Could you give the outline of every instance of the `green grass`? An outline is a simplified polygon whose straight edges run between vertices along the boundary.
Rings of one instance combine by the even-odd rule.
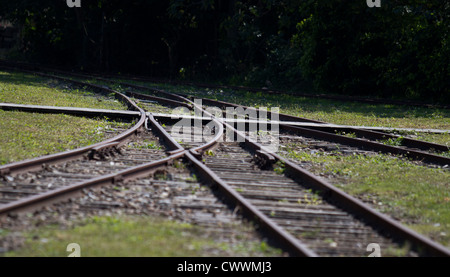
[[[321,173],[329,176],[332,183],[346,192],[370,203],[382,212],[389,214],[403,223],[445,245],[450,247],[450,170],[432,168],[416,164],[407,160],[383,154],[369,155],[342,155],[338,153],[327,155],[323,152],[309,153],[291,145],[283,155],[299,162],[312,162],[312,172],[317,174]]]
[[[406,106],[383,104],[372,104],[351,102],[311,98],[284,94],[266,94],[262,91],[258,92],[235,91],[231,90],[200,88],[190,86],[159,83],[139,82],[125,79],[116,81],[122,82],[126,82],[165,90],[169,92],[180,93],[201,98],[207,98],[255,107],[279,107],[281,113],[313,119],[335,124],[347,125],[385,127],[398,128],[408,128],[439,129],[450,130],[450,110],[444,109]],[[430,133],[412,135],[418,139],[433,142],[450,146],[450,134],[431,134]],[[93,80],[88,81],[99,84],[107,85],[118,90],[124,90],[121,86]],[[138,91],[141,93],[151,93],[148,91]]]
[[[285,165],[282,161],[278,161],[274,164],[273,168],[276,173],[281,175],[282,173],[283,175],[286,169]]]
[[[390,138],[386,140],[385,140],[378,141],[386,145],[393,146],[402,146],[403,144],[403,139],[405,138],[401,137],[400,137],[393,139],[394,138]]]
[[[91,119],[59,114],[40,114],[0,110],[0,128],[1,132],[0,141],[0,164],[4,164],[45,155],[64,151],[93,144],[102,141],[105,137],[104,131],[114,127],[126,127],[130,124],[114,122],[111,122],[105,119]]]
[[[333,177],[334,184],[347,192],[368,202],[414,229],[448,246],[450,245],[450,208],[449,171],[425,167],[386,155],[366,156],[362,155],[344,156],[336,153],[332,155],[315,154],[289,149],[287,156],[298,161],[308,161],[313,163],[313,173],[325,173]],[[221,100],[256,107],[280,107],[280,112],[338,124],[393,127],[400,128],[425,128],[450,129],[450,111],[446,110],[387,105],[376,105],[316,99],[285,95],[265,95],[261,93],[239,92],[192,88],[194,87],[141,83],[149,86],[162,88],[168,91]],[[0,129],[2,133],[0,144],[0,164],[60,151],[94,143],[102,138],[102,130],[111,124],[105,120],[94,120],[61,115],[45,115],[0,111]],[[122,105],[107,97],[100,97],[87,91],[67,89],[57,82],[27,74],[0,72],[0,102],[8,102],[28,104],[86,107],[92,108],[125,109]],[[55,227],[38,231],[45,234],[38,237],[48,238],[48,243],[41,243],[30,238],[30,249],[34,251],[19,255],[57,255],[66,256],[65,247],[69,242],[74,242],[90,228],[95,229],[100,233],[118,229],[127,235],[118,234],[112,239],[109,234],[103,239],[117,241],[117,245],[104,241],[92,233],[92,242],[82,243],[82,255],[119,255],[118,249],[123,249],[123,245],[133,245],[132,237],[139,238],[140,234],[128,235],[128,225],[133,226],[134,223],[117,219],[98,219],[97,222],[89,222],[75,229],[63,231]],[[413,133],[408,135],[421,140],[450,145],[450,134],[429,134]],[[86,252],[86,246],[98,240],[100,252]],[[59,237],[51,247],[43,252],[38,250]],[[263,245],[255,245],[251,247],[241,246],[245,249],[256,249],[267,248]],[[284,167],[279,165],[275,170],[283,174]],[[139,252],[128,253],[126,249],[120,255],[134,255]],[[150,143],[145,146],[153,149],[156,145]],[[222,250],[230,247],[225,245],[218,245]],[[392,145],[400,141],[385,141]],[[111,244],[110,250],[101,250]],[[122,91],[121,86],[111,86]],[[187,250],[197,249],[195,245]],[[167,237],[173,238],[169,231]],[[19,119],[25,119],[22,124]]]
[[[266,94],[263,92],[254,92],[236,91],[217,89],[204,89],[185,86],[178,86],[166,84],[141,83],[137,82],[140,84],[161,88],[171,92],[176,92],[196,96],[220,100],[255,107],[281,107],[279,112],[337,124],[393,127],[402,128],[423,128],[450,129],[450,111],[445,109],[436,109],[417,107],[382,104],[371,104],[319,99],[283,94]]]
[[[416,134],[415,139],[431,142],[446,145],[449,149],[450,152],[450,133],[445,133],[443,134]]]
[[[442,133],[429,133],[425,132],[407,131],[401,131],[397,130],[390,133],[397,135],[401,137],[408,137],[413,139],[425,141],[444,145],[448,145],[447,146],[450,151],[450,132]]]
[[[272,256],[280,255],[280,251],[269,246],[264,242],[250,242],[245,239],[245,235],[236,234],[236,242],[231,245],[222,242],[213,236],[208,236],[204,230],[200,227],[185,223],[181,223],[153,217],[95,217],[86,220],[77,226],[69,229],[62,229],[55,225],[42,227],[26,233],[26,245],[17,251],[5,253],[7,257],[64,257],[72,253],[66,251],[67,244],[76,243],[80,245],[80,253],[82,257],[185,257],[217,255],[222,256]],[[245,226],[235,226],[241,232],[245,232]],[[206,251],[213,248],[214,252]]]
[[[114,122],[110,122],[106,119],[91,119],[59,114],[41,114],[5,111],[0,111],[0,164],[4,164],[85,146],[99,142],[105,138],[103,131],[113,127],[128,128],[129,124]],[[0,102],[7,102],[21,104],[48,105],[110,109],[126,109],[123,105],[112,98],[98,95],[88,91],[63,88],[65,84],[61,84],[54,80],[16,72],[11,73],[0,71]]]
[[[450,130],[450,110],[444,109],[406,106],[383,104],[372,104],[351,102],[311,98],[285,94],[277,95],[265,94],[263,91],[259,92],[250,92],[218,89],[198,88],[190,86],[161,83],[138,82],[131,80],[124,79],[116,81],[131,83],[165,90],[170,92],[181,93],[195,97],[215,99],[254,107],[279,107],[282,113],[323,121],[336,124],[349,125],[356,125],[381,127],[404,128],[442,129]],[[450,145],[450,134],[424,134],[412,135],[418,139],[437,143]],[[81,80],[108,86],[120,91],[125,91],[120,85],[87,79],[79,79]],[[151,93],[148,91],[138,91],[141,93]]]
[[[0,71],[0,102],[8,103],[53,106],[76,107],[103,109],[114,109],[123,110],[127,108],[111,96],[103,96],[81,89],[72,89],[66,88],[66,84],[62,84],[58,81],[28,74],[13,72],[6,72]]]
[[[154,141],[149,141],[145,140],[139,143],[137,142],[129,144],[128,148],[129,147],[131,148],[142,149],[161,150],[163,150],[163,148],[158,142]]]
[[[407,106],[384,104],[372,104],[310,98],[292,95],[272,95],[262,92],[251,92],[216,89],[199,88],[188,86],[153,83],[139,82],[127,80],[118,80],[120,81],[162,89],[170,92],[179,93],[201,98],[207,98],[229,102],[254,107],[265,107],[270,108],[275,107],[279,107],[281,113],[337,124],[345,125],[366,126],[398,128],[439,129],[450,130],[450,110],[444,109]],[[419,133],[412,136],[421,140],[433,142],[450,146],[450,134],[437,134]],[[139,91],[142,93],[150,93],[147,91]],[[116,87],[119,91],[121,87],[117,85]],[[102,82],[91,81],[95,83],[100,83]]]

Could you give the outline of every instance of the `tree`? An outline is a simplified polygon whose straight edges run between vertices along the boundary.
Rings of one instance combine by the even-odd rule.
[[[382,1],[381,8],[369,8],[365,0],[336,0],[330,1],[308,0],[171,0],[167,1],[153,0],[142,1],[98,0],[82,1],[82,8],[68,8],[65,0],[44,0],[40,1],[22,0],[11,1],[0,0],[0,15],[5,16],[20,26],[22,37],[20,52],[27,60],[86,69],[144,74],[161,77],[215,80],[227,83],[302,89],[305,83],[313,82],[317,90],[349,94],[379,95],[385,97],[432,98],[436,101],[443,100],[450,101],[449,86],[449,2],[438,0]]]
[[[347,94],[377,94],[387,97],[398,96],[403,97],[443,99],[448,95],[449,60],[448,27],[445,23],[449,16],[449,4],[438,0],[428,1],[417,0],[409,1],[407,5],[402,1],[384,1],[381,8],[368,8],[363,1],[315,1],[311,0],[301,2],[302,21],[297,24],[298,33],[294,40],[302,47],[303,55],[299,64],[308,77],[313,80],[317,88]]]

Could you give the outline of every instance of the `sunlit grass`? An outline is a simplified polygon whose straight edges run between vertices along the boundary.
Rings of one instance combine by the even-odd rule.
[[[127,108],[112,96],[104,95],[99,95],[89,91],[77,88],[72,88],[56,80],[35,76],[28,74],[13,72],[12,73],[0,71],[0,102],[8,103],[38,105],[75,107],[105,109],[116,109],[123,110]]]
[[[450,111],[446,109],[430,108],[384,104],[372,104],[312,98],[283,94],[269,94],[262,92],[251,92],[216,89],[198,88],[190,86],[165,84],[166,83],[155,83],[141,82],[126,80],[117,80],[121,81],[165,90],[169,92],[180,93],[201,98],[207,98],[229,102],[258,108],[263,107],[269,108],[274,107],[279,107],[281,113],[342,125],[397,128],[436,129],[450,130]],[[422,133],[418,133],[412,136],[418,139],[446,145],[450,145],[450,135],[447,133],[442,134]],[[123,89],[118,85],[113,85],[109,84],[117,89]],[[142,93],[150,93],[143,91],[139,91]]]
[[[114,122],[104,119],[91,119],[66,115],[40,114],[21,112],[0,111],[0,164],[4,164],[68,150],[89,145],[103,140],[105,136],[103,131],[109,128],[116,127],[128,128],[129,124]],[[126,107],[111,97],[98,95],[92,92],[76,89],[64,88],[67,84],[62,84],[54,80],[22,73],[0,71],[0,102],[6,102],[20,104],[31,104],[38,105],[114,109],[124,109]]]
[[[292,144],[284,152],[285,156],[298,162],[312,162],[311,171],[316,174],[323,174],[329,177],[330,182],[346,192],[368,202],[381,211],[390,215],[416,230],[450,247],[450,170],[426,167],[407,160],[383,154],[369,155],[344,155],[336,153],[328,155],[323,152],[310,153]]]
[[[415,139],[431,142],[446,145],[449,149],[450,152],[450,133],[438,134],[434,134],[425,133],[421,134],[417,134],[415,137]]]
[[[93,144],[102,141],[105,137],[104,131],[116,127],[128,128],[128,124],[116,122],[111,122],[105,119],[91,119],[60,114],[40,114],[0,110],[0,129],[1,133],[0,140],[0,164],[10,163],[16,161],[64,151]]]
[[[450,130],[450,111],[446,109],[430,108],[384,104],[371,104],[345,101],[341,101],[313,98],[284,94],[268,94],[263,91],[259,92],[252,92],[218,89],[199,88],[185,85],[173,85],[165,83],[153,83],[123,79],[115,81],[136,84],[165,90],[169,92],[186,94],[194,97],[209,98],[254,107],[280,107],[280,112],[296,116],[337,124],[348,125],[405,128],[441,129]],[[120,85],[93,80],[88,80],[91,82],[109,86],[119,90],[124,90]],[[139,91],[142,93],[149,93],[144,91]]]

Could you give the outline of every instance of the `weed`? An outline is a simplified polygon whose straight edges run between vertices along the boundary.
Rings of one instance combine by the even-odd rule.
[[[397,146],[402,146],[403,144],[404,137],[403,139],[403,137],[399,137],[395,139],[390,138],[386,140],[381,141],[381,143],[386,144],[384,145]]]
[[[121,123],[109,122],[102,120],[97,120],[58,114],[38,114],[10,111],[0,111],[0,130],[2,130],[2,136],[0,136],[0,160],[2,164],[59,152],[93,144],[103,140],[105,138],[104,131],[113,127],[121,127],[126,126]]]
[[[286,170],[285,163],[281,161],[277,161],[274,165],[274,171],[278,174],[284,174],[285,170]]]
[[[153,174],[153,178],[156,180],[167,180],[169,179],[168,172],[164,170],[158,170]]]
[[[308,205],[318,205],[322,204],[322,199],[321,201],[320,197],[316,191],[316,193],[312,193],[310,189],[309,191],[309,193],[304,195],[304,202]],[[302,200],[300,199],[298,199],[298,203],[301,204],[302,204]]]
[[[369,104],[322,99],[316,99],[293,95],[283,94],[260,94],[251,92],[226,90],[221,92],[183,86],[178,86],[166,84],[152,84],[161,88],[170,90],[174,92],[180,92],[195,97],[201,97],[225,101],[243,105],[257,107],[261,106],[270,107],[280,107],[280,112],[292,115],[344,125],[355,125],[406,128],[419,128],[450,129],[450,111],[439,109],[377,104]],[[423,134],[422,139],[427,139],[431,141],[439,140],[442,145],[446,142],[450,142],[450,137],[431,134]],[[140,85],[149,85],[140,81]],[[347,136],[353,136],[353,134],[344,134]]]
[[[420,226],[428,226],[433,222],[440,222],[440,233],[450,233],[450,201],[445,201],[450,198],[450,193],[448,189],[448,180],[450,180],[450,170],[422,166],[403,158],[385,154],[366,155],[362,154],[348,155],[314,155],[300,151],[298,152],[288,148],[282,155],[300,162],[308,161],[312,166],[309,170],[316,174],[327,173],[332,175],[330,182],[352,195],[365,200],[370,196],[377,208],[386,213],[400,218],[403,223],[407,224],[414,222],[410,226],[426,235],[431,235],[435,232]],[[299,203],[317,204],[320,198],[309,195],[304,199],[300,199]],[[450,238],[446,236],[432,235],[441,243],[445,245],[450,245]]]
[[[345,136],[351,138],[357,138],[357,135],[353,132],[346,132],[342,131],[341,133],[341,131],[337,131],[336,134],[338,135]]]
[[[68,253],[65,247],[69,242],[77,242],[81,247],[81,257],[164,257],[195,256],[209,256],[214,253],[218,256],[228,255],[243,256],[252,256],[259,255],[270,256],[282,254],[279,250],[259,241],[249,241],[242,237],[231,245],[223,242],[212,235],[204,235],[208,233],[202,227],[189,224],[166,220],[162,218],[152,217],[133,217],[129,216],[115,217],[103,217],[97,216],[77,222],[76,226],[67,230],[61,229],[57,226],[43,226],[26,232],[26,241],[24,247],[14,252],[8,252],[4,255],[10,257],[18,256],[35,257],[33,256],[67,257]],[[237,225],[237,232],[246,233],[249,226]],[[213,249],[222,250],[217,252],[205,251],[205,249]],[[47,238],[45,243],[34,238]]]
[[[174,167],[178,169],[182,169],[186,168],[185,162],[184,164],[183,161],[179,160],[175,160],[173,164]]]
[[[194,195],[200,190],[200,188],[199,184],[195,183],[197,184],[192,185],[191,188],[191,194]]]
[[[188,182],[190,182],[194,183],[198,182],[198,179],[196,175],[194,174],[193,174],[185,180]]]
[[[158,143],[153,141],[149,142],[145,142],[144,140],[145,145],[144,143],[143,148],[147,149],[162,150],[162,148]]]

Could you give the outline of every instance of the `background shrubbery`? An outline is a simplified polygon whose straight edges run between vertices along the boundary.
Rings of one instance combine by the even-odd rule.
[[[450,103],[449,82],[450,50],[449,31],[450,3],[440,0],[382,0],[382,8],[368,8],[365,0],[334,0],[330,1],[308,0],[260,0],[256,1],[218,0],[123,1],[119,0],[82,0],[82,8],[68,8],[65,0],[15,0],[0,0],[0,15],[13,20],[22,32],[16,54],[27,60],[86,69],[208,81],[305,91],[310,89],[350,95],[368,95],[392,98],[407,98]]]

